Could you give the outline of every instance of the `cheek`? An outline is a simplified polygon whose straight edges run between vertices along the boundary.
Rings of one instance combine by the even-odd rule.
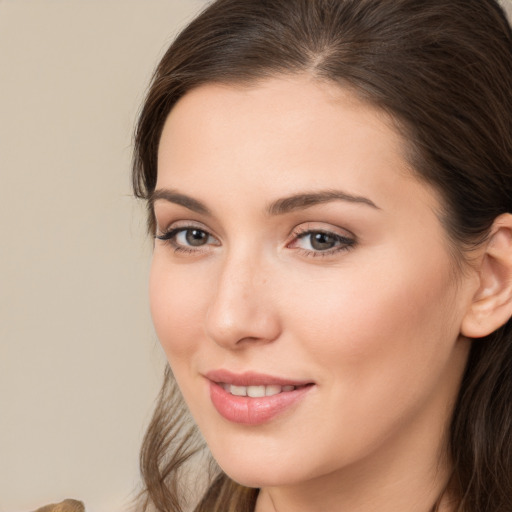
[[[458,376],[462,370],[454,350],[458,334],[457,314],[453,312],[454,287],[446,285],[450,282],[450,268],[445,261],[429,264],[389,266],[382,273],[383,265],[373,270],[366,266],[360,271],[352,266],[350,274],[341,272],[339,280],[313,280],[296,284],[289,311],[293,310],[295,347],[316,371],[326,406],[320,416],[322,426],[313,427],[324,437],[332,440],[328,449],[334,456],[329,462],[335,465],[341,452],[349,459],[356,454],[368,453],[389,435],[400,430],[412,418],[426,410],[429,414],[443,414],[458,383]]]
[[[443,360],[447,359],[458,334],[457,316],[452,307],[455,301],[454,288],[450,283],[450,266],[445,257],[428,261],[406,259],[400,260],[396,254],[390,254],[387,262],[384,254],[378,265],[368,265],[352,266],[349,272],[340,270],[338,278],[333,271],[330,280],[311,280],[295,288],[302,291],[293,296],[293,308],[297,333],[310,354],[333,380],[343,374],[345,383],[361,392],[361,385],[374,393],[376,381],[382,382],[415,381],[418,372],[428,371],[430,365],[440,365]]]
[[[150,274],[149,290],[151,314],[157,336],[173,369],[182,361],[187,361],[196,349],[200,341],[202,330],[202,322],[206,309],[208,284],[195,273],[189,273],[179,266],[166,264],[166,256],[159,254],[154,254]]]

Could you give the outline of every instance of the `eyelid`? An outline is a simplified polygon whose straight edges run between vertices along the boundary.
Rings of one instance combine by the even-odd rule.
[[[322,222],[306,222],[298,225],[293,228],[291,235],[300,236],[301,234],[313,232],[321,232],[335,235],[343,238],[350,239],[356,239],[356,235],[348,229],[339,227],[334,225]]]
[[[164,235],[171,231],[175,229],[184,229],[188,228],[193,229],[200,229],[205,231],[211,234],[211,230],[201,222],[187,219],[179,220],[174,220],[170,222],[164,223],[165,228],[161,228],[157,218],[157,223],[156,227],[155,238],[163,234]]]
[[[347,229],[320,222],[306,222],[298,225],[293,228],[290,237],[296,238],[303,237],[311,233],[325,233],[341,239],[354,241],[355,242],[357,238],[355,234]]]
[[[357,238],[353,233],[345,229],[337,228],[331,226],[319,225],[316,223],[307,223],[304,225],[300,225],[294,228],[291,234],[292,240],[286,244],[286,247],[301,252],[304,256],[311,257],[322,257],[333,256],[337,253],[349,250],[357,244]],[[307,249],[292,246],[300,240],[315,233],[320,233],[328,235],[335,239],[339,243],[335,246],[331,248],[323,250]],[[343,234],[338,231],[343,231]]]

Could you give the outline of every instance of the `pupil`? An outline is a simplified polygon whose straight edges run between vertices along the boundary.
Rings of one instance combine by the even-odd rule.
[[[316,233],[312,235],[311,242],[312,247],[317,250],[325,250],[329,249],[333,247],[335,243],[334,237],[324,233]]]
[[[204,231],[196,229],[187,230],[186,235],[186,239],[188,244],[194,246],[200,246],[205,244],[207,240],[207,235]]]

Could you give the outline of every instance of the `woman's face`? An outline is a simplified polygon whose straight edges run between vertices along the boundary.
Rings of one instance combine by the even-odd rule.
[[[156,331],[188,406],[216,460],[233,479],[250,486],[288,486],[359,469],[392,473],[395,466],[439,455],[440,446],[466,361],[468,344],[458,333],[473,292],[450,258],[447,238],[438,218],[440,204],[434,191],[414,177],[405,160],[403,143],[384,114],[358,101],[351,92],[303,76],[269,79],[250,87],[205,84],[183,97],[167,118],[160,143],[156,192],[153,198],[157,227],[150,283],[151,309]]]

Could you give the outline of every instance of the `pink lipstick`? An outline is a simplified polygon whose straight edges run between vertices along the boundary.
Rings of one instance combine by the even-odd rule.
[[[258,425],[269,421],[301,400],[309,391],[314,383],[307,381],[288,379],[251,372],[236,374],[223,370],[208,372],[206,376],[209,381],[210,397],[214,406],[221,416],[234,423],[250,425]]]

